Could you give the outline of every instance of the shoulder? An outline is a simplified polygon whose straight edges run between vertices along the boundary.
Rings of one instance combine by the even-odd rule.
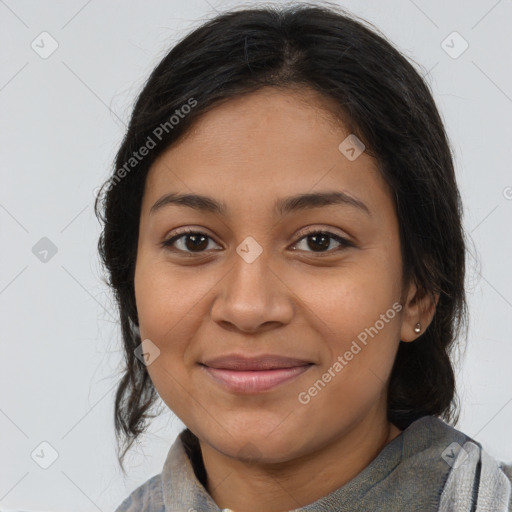
[[[480,501],[488,501],[492,504],[488,510],[505,510],[500,504],[510,503],[510,508],[506,509],[512,511],[512,462],[503,462],[491,456],[478,441],[439,418],[434,416],[424,416],[410,424],[402,433],[402,462],[407,465],[408,473],[416,474],[423,481],[439,481],[441,492],[441,503],[471,499],[468,493],[468,489],[477,494]]]
[[[410,430],[420,432],[423,428],[423,432],[428,431],[436,443],[439,448],[446,447],[446,453],[443,452],[443,458],[448,459],[452,452],[457,452],[468,443],[476,446],[478,450],[477,453],[481,456],[485,453],[485,459],[488,463],[492,462],[493,466],[501,471],[505,475],[506,479],[512,482],[512,461],[506,462],[499,458],[495,458],[480,442],[437,417],[433,416],[425,416],[411,425],[418,428]],[[462,461],[465,454],[461,454]]]
[[[510,463],[506,463],[501,461],[498,461],[498,465],[501,471],[503,472],[510,483],[512,488],[512,460]],[[511,491],[509,503],[509,510],[511,510],[512,512],[512,490]]]
[[[436,450],[440,453],[442,459],[447,462],[450,467],[443,491],[442,502],[461,503],[468,489],[472,489],[473,494],[478,500],[478,504],[487,504],[490,510],[502,511],[503,510],[512,511],[512,461],[506,462],[494,457],[481,443],[440,419],[430,415],[413,424],[419,432],[419,426],[434,434]],[[442,505],[440,510],[445,510]]]
[[[157,474],[145,482],[133,491],[119,506],[114,512],[139,512],[143,510],[146,512],[165,512],[165,507],[163,499],[161,474]]]
[[[402,443],[402,459],[407,459],[416,460],[423,465],[427,463],[431,465],[431,469],[436,468],[436,472],[440,471],[447,472],[450,468],[451,458],[457,450],[467,442],[472,440],[471,438],[453,426],[448,424],[438,417],[427,415],[413,422],[401,433]]]
[[[502,471],[504,472],[508,479],[512,482],[512,461],[510,464],[503,462],[499,462],[499,466]]]
[[[175,504],[177,498],[175,494],[180,494],[183,490],[183,486],[187,486],[188,492],[194,493],[193,483],[193,471],[184,449],[181,435],[179,435],[171,446],[163,467],[161,473],[155,475],[134,490],[118,507],[114,512],[166,512],[165,502]]]

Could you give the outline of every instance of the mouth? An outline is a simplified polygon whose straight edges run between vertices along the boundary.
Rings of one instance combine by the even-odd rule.
[[[210,359],[200,362],[205,366],[216,369],[256,371],[294,368],[314,363],[305,359],[292,358],[284,356],[274,355],[267,354],[255,357],[248,357],[237,354],[229,354]]]
[[[309,370],[315,364],[306,360],[272,355],[267,355],[254,358],[248,358],[236,355],[228,355],[200,363],[201,367],[213,381],[230,392],[246,394],[255,394],[267,391],[292,380]]]

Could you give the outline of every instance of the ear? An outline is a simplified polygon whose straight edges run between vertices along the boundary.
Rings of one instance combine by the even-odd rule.
[[[403,309],[401,333],[400,341],[410,342],[415,340],[424,333],[431,322],[434,316],[437,304],[439,300],[439,294],[435,294],[433,301],[431,296],[413,282],[409,286]],[[419,322],[421,330],[418,334],[414,329]]]

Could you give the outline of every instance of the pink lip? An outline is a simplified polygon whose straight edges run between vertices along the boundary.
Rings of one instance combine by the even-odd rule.
[[[245,371],[220,368],[213,368],[203,365],[200,366],[216,381],[229,391],[238,393],[253,394],[263,392],[289,381],[308,370],[313,364],[268,370]]]
[[[284,369],[312,364],[311,361],[272,354],[267,354],[249,357],[245,355],[233,353],[220,356],[212,359],[206,359],[200,363],[211,368],[244,371],[270,370],[279,369]]]

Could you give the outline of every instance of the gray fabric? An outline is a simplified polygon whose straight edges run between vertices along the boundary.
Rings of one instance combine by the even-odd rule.
[[[512,485],[507,474],[503,471],[498,462],[472,442],[468,440],[459,450],[454,460],[454,464],[442,493],[440,508],[440,512],[507,512],[511,504]],[[477,499],[473,499],[476,493]]]
[[[411,512],[439,512],[443,490],[455,464],[453,447],[461,447],[470,441],[477,451],[481,452],[481,445],[436,417],[425,416],[412,424],[383,448],[376,458],[360,473],[345,485],[311,504],[295,509],[291,512],[365,512],[377,510],[384,512],[406,511]],[[221,511],[195,475],[194,469],[183,447],[180,434],[171,447],[161,473],[154,476],[138,488],[117,508],[115,512],[216,512]],[[510,481],[511,467],[502,464],[499,471]],[[474,492],[479,491],[478,481]]]

